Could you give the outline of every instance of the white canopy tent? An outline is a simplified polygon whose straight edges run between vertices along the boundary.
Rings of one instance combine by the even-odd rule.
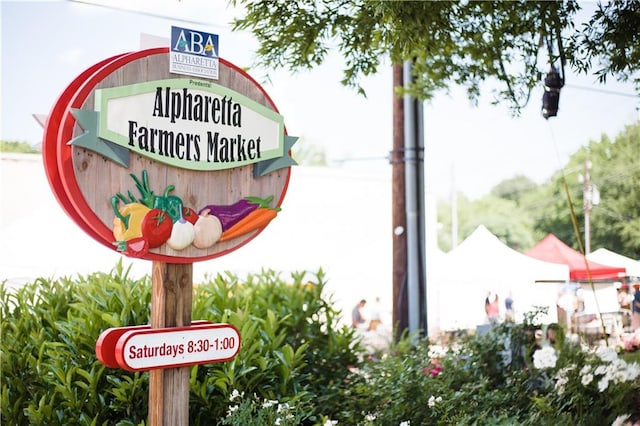
[[[504,300],[510,292],[513,297],[517,320],[521,320],[524,313],[530,311],[536,306],[548,307],[548,315],[543,320],[548,323],[557,321],[556,305],[558,290],[569,278],[568,266],[534,259],[510,248],[503,243],[485,227],[481,225],[458,246],[432,264],[432,272],[429,277],[428,285],[434,286],[437,299],[427,303],[435,322],[429,326],[431,330],[473,329],[482,324],[486,323],[484,307],[484,301],[489,291],[496,293],[500,299],[501,314],[504,315]]]
[[[587,259],[601,264],[627,268],[626,269],[627,276],[632,277],[640,277],[640,261],[633,259],[604,248],[600,248],[586,255]]]

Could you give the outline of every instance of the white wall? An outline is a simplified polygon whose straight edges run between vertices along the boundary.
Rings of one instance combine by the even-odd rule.
[[[297,166],[292,169],[290,184],[279,215],[258,237],[234,252],[220,258],[194,264],[194,281],[202,280],[208,274],[230,271],[243,275],[249,272],[258,272],[263,268],[286,272],[324,269],[328,280],[327,289],[332,293],[337,307],[349,316],[351,308],[361,298],[372,299],[380,295],[384,310],[390,315],[392,305],[391,198],[390,169],[381,171],[316,168]],[[0,224],[0,279],[6,279],[15,286],[40,276],[49,277],[111,270],[121,255],[105,247],[87,235],[62,210],[49,187],[40,155],[22,155],[0,154],[2,216]],[[132,265],[134,277],[151,273],[151,262],[125,258],[125,264]]]

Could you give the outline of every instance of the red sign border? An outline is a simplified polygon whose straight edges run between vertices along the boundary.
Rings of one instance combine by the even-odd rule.
[[[170,48],[155,48],[113,56],[92,66],[78,76],[63,92],[54,106],[46,122],[42,148],[45,171],[54,195],[67,215],[95,240],[114,251],[112,230],[104,224],[85,200],[76,180],[73,162],[73,148],[66,143],[72,138],[76,122],[71,113],[71,108],[81,108],[87,98],[101,81],[113,72],[131,62],[148,56],[168,53]],[[230,253],[250,242],[263,231],[259,231],[250,237],[227,249],[210,255],[195,257],[172,256],[149,252],[143,257],[147,260],[174,263],[191,263],[214,259]],[[241,74],[260,90],[274,111],[279,112],[271,98],[260,84],[242,69],[219,57],[219,62]],[[291,174],[290,166],[277,206],[281,205],[287,192]],[[285,125],[285,135],[288,134]]]
[[[140,330],[147,330],[151,329],[151,325],[141,325],[137,326],[114,327],[106,330],[101,333],[96,343],[96,355],[99,361],[104,365],[111,368],[120,368],[115,356],[115,348],[119,338],[129,331]],[[191,327],[206,325],[214,324],[210,321],[202,320],[191,321]]]

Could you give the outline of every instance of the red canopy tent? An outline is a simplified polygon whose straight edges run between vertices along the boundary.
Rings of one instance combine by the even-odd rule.
[[[626,275],[626,269],[623,267],[617,267],[604,265],[588,260],[579,252],[564,243],[554,235],[550,233],[536,245],[524,254],[540,260],[568,265],[570,272],[570,280],[575,281],[587,280],[617,279]]]

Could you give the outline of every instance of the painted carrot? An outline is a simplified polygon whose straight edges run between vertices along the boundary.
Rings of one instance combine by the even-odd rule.
[[[248,215],[222,233],[219,242],[221,242],[236,238],[266,226],[271,220],[275,218],[280,208],[270,208],[262,207],[253,211]]]

